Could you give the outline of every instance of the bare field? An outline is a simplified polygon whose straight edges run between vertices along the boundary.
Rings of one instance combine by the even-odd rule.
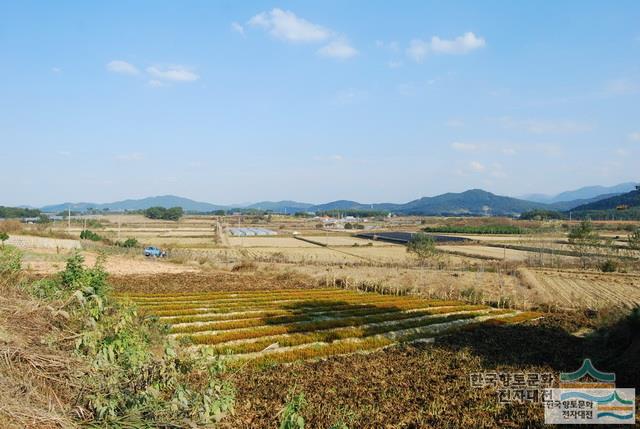
[[[330,246],[343,246],[356,247],[353,245],[360,246],[368,246],[377,247],[386,246],[386,247],[395,245],[379,241],[369,240],[343,235],[317,235],[313,236],[303,236],[302,238],[308,239]]]
[[[607,274],[583,271],[571,270],[522,269],[525,282],[541,296],[541,301],[554,303],[560,306],[576,308],[587,306],[593,308],[606,307],[612,305],[620,305],[631,308],[640,304],[640,275],[635,275],[611,273]]]
[[[141,274],[175,273],[200,271],[196,268],[189,265],[180,265],[154,259],[149,259],[142,256],[131,256],[113,255],[107,257],[104,265],[105,269],[108,273],[118,275]],[[70,253],[57,254],[38,252],[28,252],[23,263],[24,268],[32,272],[40,274],[51,274],[64,269],[67,257],[71,255]],[[84,251],[80,252],[89,266],[95,264],[98,254],[91,252]]]
[[[232,246],[254,248],[306,248],[317,247],[316,245],[300,240],[298,240],[292,237],[278,236],[257,236],[253,237],[229,237],[229,244]]]

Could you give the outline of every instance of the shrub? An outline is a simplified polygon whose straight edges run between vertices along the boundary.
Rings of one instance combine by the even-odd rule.
[[[617,269],[617,263],[611,259],[607,259],[606,261],[601,264],[600,268],[602,272],[615,272]]]
[[[435,244],[435,240],[430,236],[426,234],[422,233],[416,233],[412,238],[407,244],[407,251],[414,254],[418,259],[423,260],[435,255],[437,251]]]
[[[80,238],[83,239],[94,241],[99,241],[103,239],[100,235],[89,230],[82,230],[80,234]]]
[[[305,421],[303,416],[299,414],[306,404],[306,401],[303,393],[301,393],[293,397],[286,405],[281,412],[282,413],[282,417],[280,425],[280,429],[304,429],[305,425]]]
[[[162,335],[164,329],[155,322],[138,314],[135,307],[112,300],[108,293],[107,273],[102,269],[102,258],[91,268],[85,267],[83,257],[76,252],[67,262],[65,270],[52,279],[32,284],[30,290],[34,295],[50,299],[64,299],[63,307],[69,314],[68,330],[75,331],[75,352],[86,360],[90,369],[82,379],[77,403],[78,409],[83,410],[82,417],[89,426],[102,427],[178,427],[209,425],[220,420],[233,409],[235,393],[233,385],[223,379],[225,368],[221,360],[204,350],[198,355],[180,355],[172,342]]]
[[[4,246],[4,242],[9,239],[9,235],[5,232],[4,231],[0,231],[0,240],[2,243],[3,248]]]
[[[129,248],[139,247],[139,242],[134,238],[127,238],[121,245],[122,247]]]
[[[5,275],[14,274],[21,270],[22,257],[22,253],[16,248],[8,245],[6,246],[3,245],[0,249],[0,275],[5,276]]]

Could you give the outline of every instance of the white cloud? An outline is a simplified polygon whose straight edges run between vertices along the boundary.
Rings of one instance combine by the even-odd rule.
[[[514,155],[516,154],[516,150],[513,148],[509,147],[505,147],[503,148],[502,149],[502,153],[505,155]]]
[[[403,62],[401,61],[389,61],[387,64],[388,67],[392,69],[396,69],[401,67],[403,66]]]
[[[409,47],[408,47],[406,52],[409,57],[418,63],[423,61],[427,54],[429,50],[429,43],[425,41],[418,39],[413,39],[410,43]]]
[[[232,31],[233,31],[244,36],[244,27],[240,24],[239,23],[234,21],[234,22],[231,23],[231,27]]]
[[[127,62],[119,60],[113,60],[106,65],[108,71],[115,73],[131,75],[137,75],[141,72],[133,65]]]
[[[463,35],[458,37],[453,40],[449,40],[441,39],[436,36],[432,37],[430,46],[432,51],[437,53],[452,54],[464,54],[476,49],[483,48],[486,44],[484,38],[478,37],[472,32],[468,32]]]
[[[433,36],[430,41],[422,40],[417,38],[412,40],[407,48],[406,53],[410,58],[419,63],[423,61],[430,52],[438,54],[464,54],[486,46],[485,39],[477,36],[472,32],[468,32],[463,35],[451,40],[442,39],[437,36]]]
[[[274,37],[284,41],[301,43],[310,42],[321,42],[327,40],[332,34],[330,30],[321,26],[298,17],[292,12],[275,8],[268,12],[262,12],[251,18],[248,22],[249,25],[262,28]]]
[[[343,40],[334,40],[325,46],[319,49],[318,52],[321,56],[338,59],[348,59],[353,57],[357,55],[358,51],[350,45],[347,41]]]
[[[52,70],[52,72],[57,74],[62,72],[62,69],[58,67],[52,67],[51,72]]]
[[[132,153],[117,155],[116,158],[118,161],[131,162],[140,161],[144,159],[144,155],[142,153],[134,152],[136,153]]]
[[[628,135],[628,139],[632,141],[640,141],[640,132],[633,132]]]
[[[486,167],[481,163],[477,161],[471,161],[469,164],[469,168],[473,171],[479,173],[484,172],[486,169]]]
[[[452,142],[451,146],[454,150],[462,152],[468,152],[475,151],[479,148],[478,145],[470,143]]]
[[[626,156],[628,155],[628,151],[622,148],[619,148],[615,150],[615,154],[619,156]]]
[[[199,75],[195,73],[183,66],[177,65],[169,66],[163,69],[155,66],[149,67],[146,70],[148,74],[157,80],[163,80],[185,82],[195,81],[199,79]]]

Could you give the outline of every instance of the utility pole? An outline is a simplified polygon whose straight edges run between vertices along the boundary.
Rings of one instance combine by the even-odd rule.
[[[68,206],[68,234],[70,234],[71,222],[70,206]]]

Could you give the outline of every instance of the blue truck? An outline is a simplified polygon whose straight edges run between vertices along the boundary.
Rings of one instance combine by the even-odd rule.
[[[148,246],[144,248],[144,256],[149,257],[165,257],[167,256],[166,252],[154,246]]]

